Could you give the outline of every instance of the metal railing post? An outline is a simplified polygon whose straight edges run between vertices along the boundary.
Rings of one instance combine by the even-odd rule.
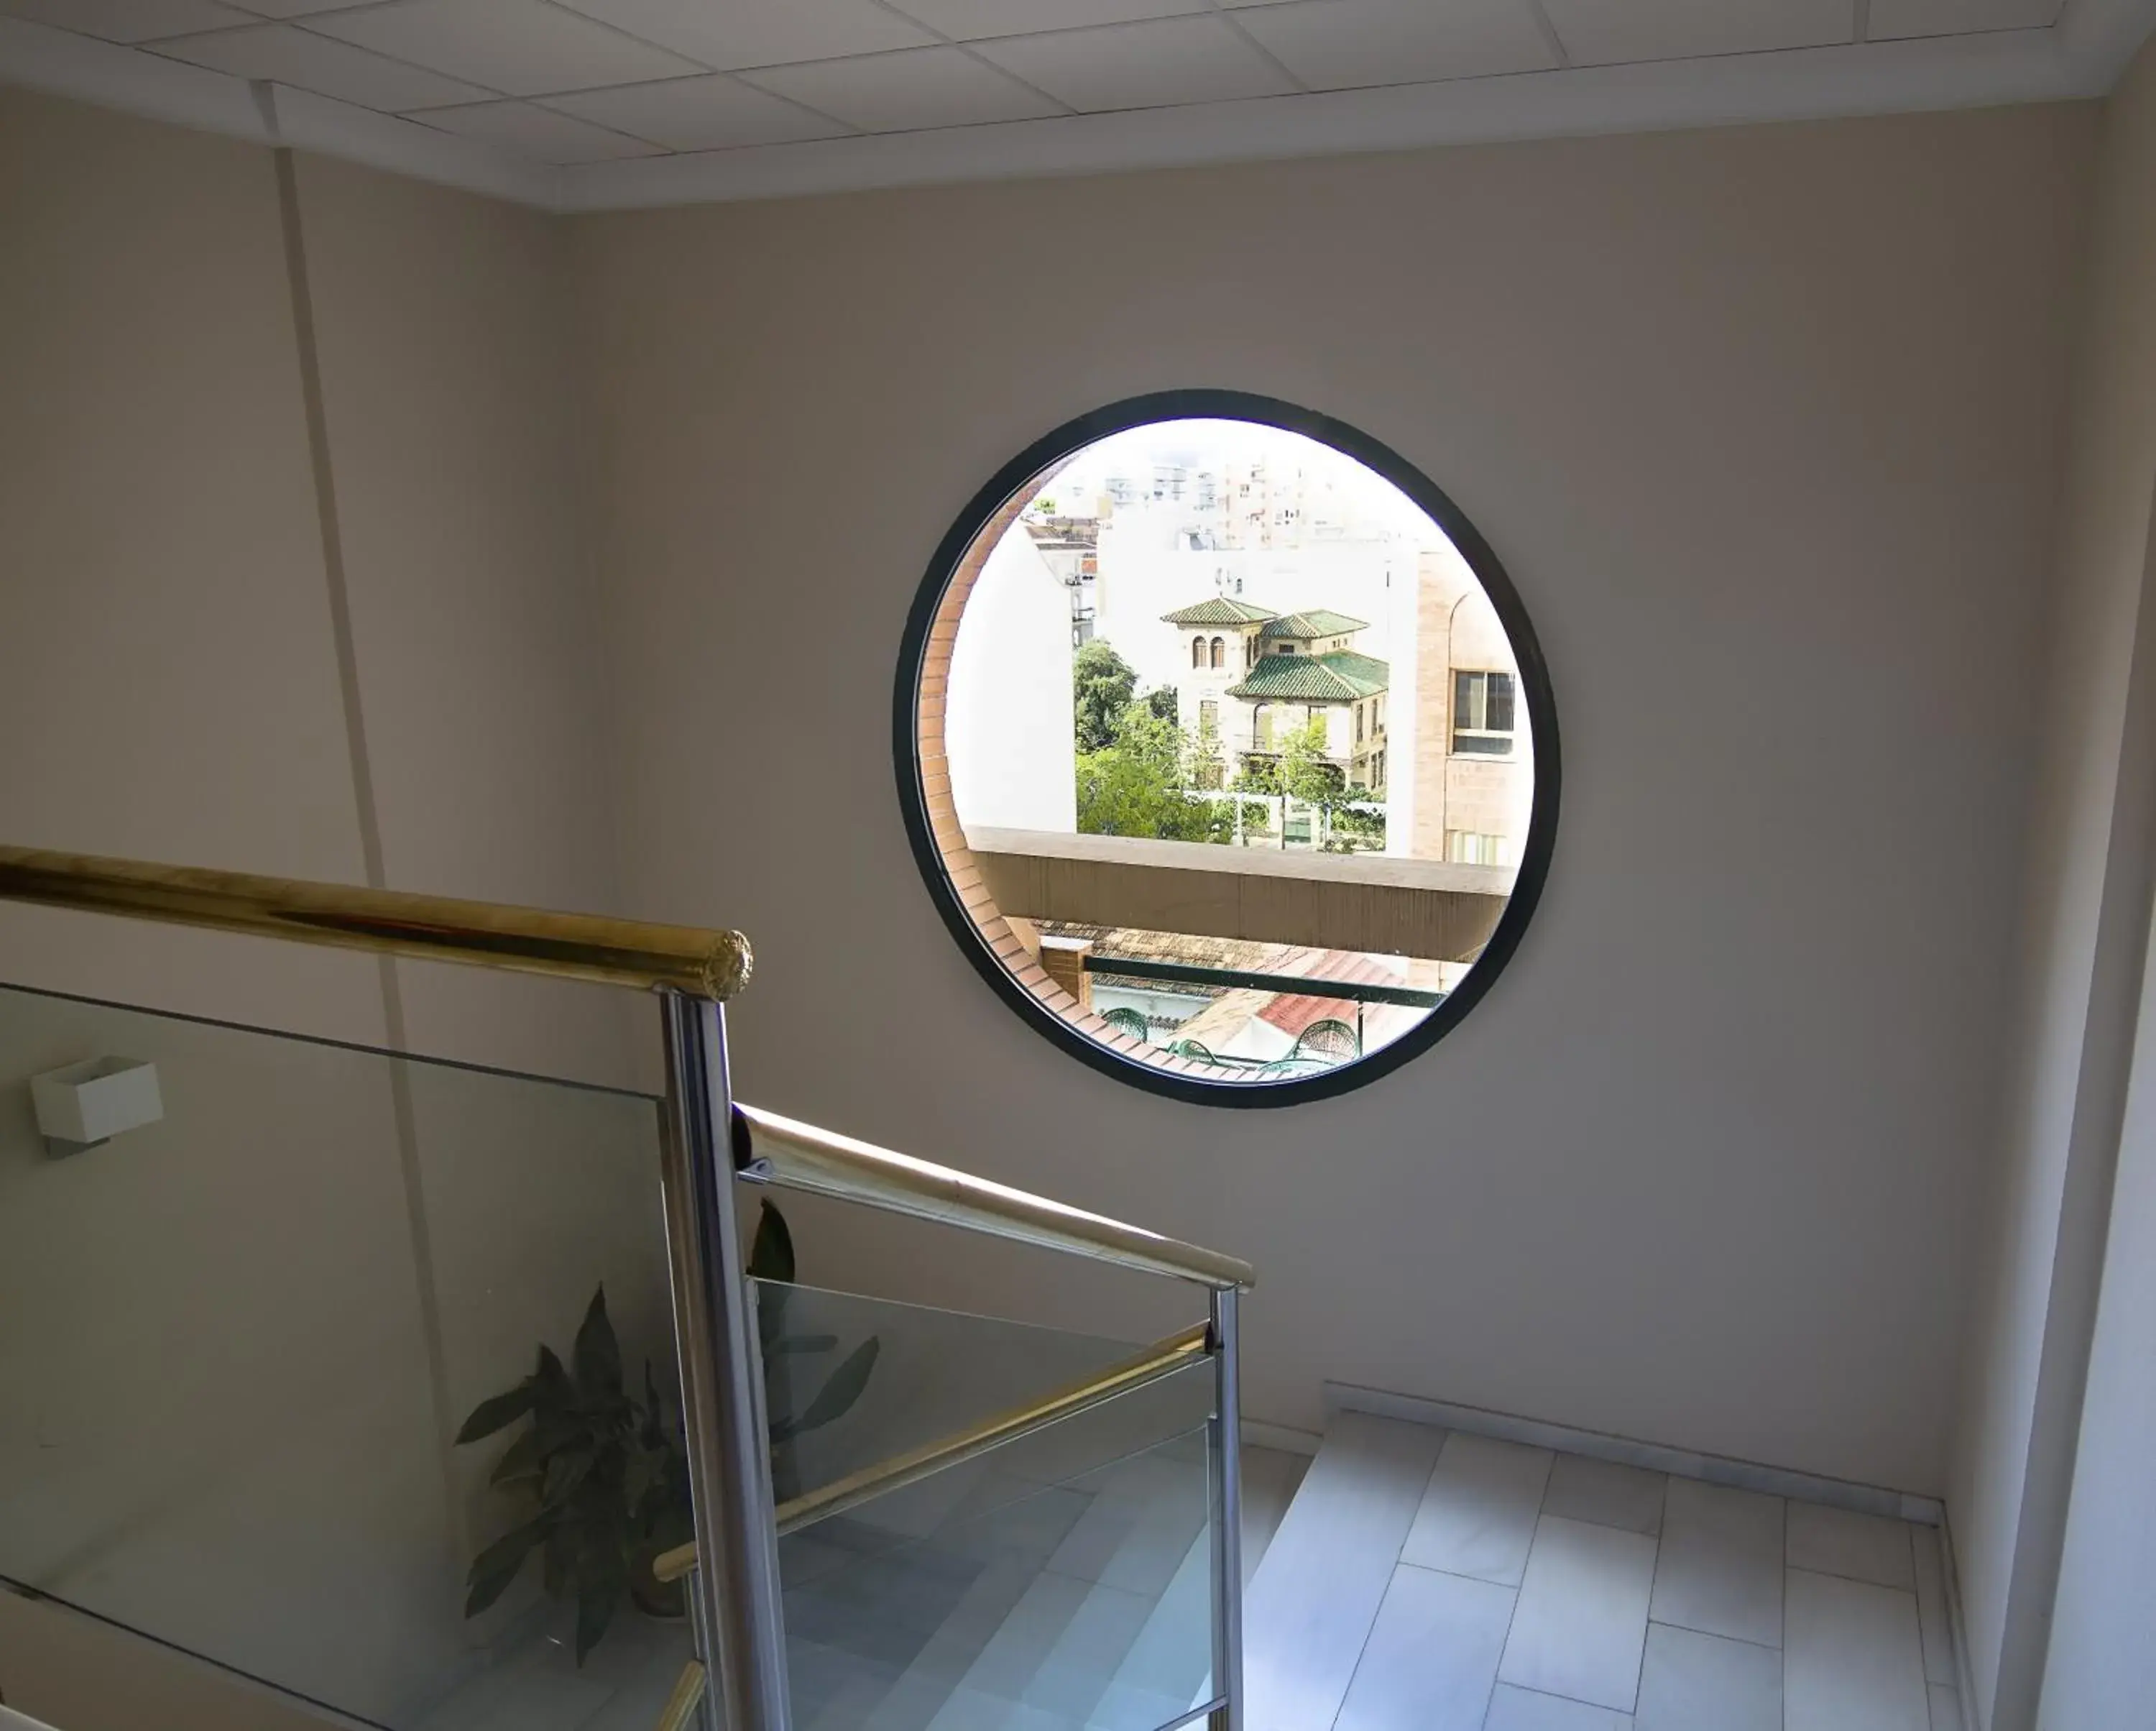
[[[789,1718],[781,1596],[758,1335],[737,1227],[730,1092],[722,1007],[716,1002],[665,990],[660,994],[666,1034],[667,1119],[664,1159],[665,1205],[700,1572],[692,1603],[696,1637],[708,1673],[705,1721],[717,1731],[788,1731]]]
[[[1227,1286],[1211,1292],[1211,1325],[1215,1357],[1218,1461],[1217,1498],[1214,1513],[1214,1695],[1222,1704],[1212,1716],[1213,1731],[1244,1731],[1240,1462],[1238,1289]]]

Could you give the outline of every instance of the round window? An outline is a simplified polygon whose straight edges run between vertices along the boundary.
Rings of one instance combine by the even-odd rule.
[[[922,872],[947,922],[984,977],[1035,1026],[1096,1068],[1154,1090],[1217,1104],[1281,1103],[1332,1093],[1383,1073],[1437,1040],[1486,989],[1517,944],[1545,876],[1555,828],[1558,766],[1553,707],[1539,650],[1517,596],[1486,543],[1438,487],[1380,444],[1322,415],[1243,393],[1199,390],[1129,400],[1070,422],[1015,458],[976,497],[939,547],[914,606],[899,667],[894,725],[901,802]]]

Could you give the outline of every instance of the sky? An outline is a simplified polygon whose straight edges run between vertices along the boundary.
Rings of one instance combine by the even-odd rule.
[[[1332,472],[1344,493],[1376,519],[1420,544],[1436,545],[1446,539],[1436,524],[1393,485],[1350,456],[1318,441],[1281,429],[1241,421],[1187,419],[1152,424],[1109,436],[1085,449],[1045,491],[1051,496],[1096,493],[1110,476],[1120,472],[1148,482],[1155,463],[1182,463],[1194,472],[1263,458],[1270,464],[1300,466],[1312,473]]]

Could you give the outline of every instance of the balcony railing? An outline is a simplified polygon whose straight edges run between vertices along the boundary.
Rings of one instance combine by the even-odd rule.
[[[1075,1456],[1091,1473],[1158,1453],[1159,1482],[1200,1492],[1193,1531],[1205,1546],[1209,1595],[1197,1698],[1159,1693],[1162,1726],[1203,1716],[1229,1731],[1241,1727],[1238,1297],[1253,1275],[1238,1259],[733,1102],[723,1003],[748,980],[751,953],[741,934],[0,847],[0,899],[630,986],[657,994],[666,1046],[664,1102],[579,1091],[563,1085],[0,987],[0,1003],[33,1050],[92,1037],[172,1045],[185,1103],[162,1163],[94,1168],[101,1185],[194,1158],[208,1168],[237,1146],[276,1150],[311,1126],[287,1117],[295,1100],[350,1114],[355,1076],[388,1076],[404,1121],[425,1105],[466,1133],[513,1149],[543,1125],[605,1123],[629,1145],[652,1128],[663,1205],[693,1542],[655,1559],[656,1579],[689,1578],[693,1654],[660,1712],[664,1731],[786,1731],[802,1643],[789,1641],[783,1538],[880,1507],[938,1477],[1055,1443],[1065,1464],[1014,1469],[1015,1482],[1048,1482]],[[800,1191],[1194,1285],[1207,1295],[1206,1319],[1138,1351],[1031,1330],[998,1364],[1071,1367],[1060,1380],[988,1406],[972,1396],[922,1435],[917,1401],[892,1400],[808,1466],[788,1446],[788,1490],[782,1499],[773,1475],[783,1439],[813,1428],[829,1386],[799,1415],[774,1410],[786,1354],[819,1350],[850,1329],[870,1342],[917,1336],[909,1376],[968,1357],[932,1344],[1012,1326],[810,1289],[748,1266],[737,1203],[742,1184]],[[349,1697],[344,1677],[371,1684],[364,1663],[339,1662],[337,1603],[311,1610],[297,1576],[279,1587],[311,1634],[307,1652],[290,1653],[227,1613],[199,1616],[182,1592],[153,1615],[136,1578],[121,1599],[80,1607],[369,1723],[403,1727],[398,1713]],[[272,1256],[233,1269],[211,1233],[189,1245],[203,1290],[234,1287],[244,1316],[276,1320],[346,1255],[343,1217],[331,1209]],[[0,1579],[58,1600],[50,1573],[85,1547],[59,1513],[34,1558],[0,1538]],[[257,1365],[275,1411],[306,1420],[313,1365],[265,1353]],[[364,1113],[354,1122],[328,1116],[298,1158],[309,1173],[334,1159],[330,1133],[365,1138]],[[70,1464],[67,1497],[104,1507],[94,1456]],[[579,1337],[575,1375],[619,1378],[620,1366]],[[113,1302],[151,1314],[177,1295],[125,1290]],[[786,1335],[781,1316],[815,1312],[829,1326]],[[430,1286],[417,1306],[438,1329],[444,1298]],[[262,1449],[264,1434],[208,1440]],[[290,1554],[305,1560],[319,1547],[295,1533]],[[457,1715],[437,1705],[427,1723],[453,1727]],[[49,1327],[65,1338],[67,1311],[54,1307]],[[0,1362],[0,1391],[25,1382]],[[213,1428],[219,1410],[209,1401],[193,1409]],[[450,1171],[441,1179],[470,1187],[479,1175]],[[438,1417],[447,1372],[433,1369]]]

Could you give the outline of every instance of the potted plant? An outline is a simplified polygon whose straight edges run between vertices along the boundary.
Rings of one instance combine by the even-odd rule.
[[[648,1360],[641,1400],[624,1388],[621,1354],[600,1287],[589,1302],[566,1366],[548,1346],[538,1347],[535,1370],[511,1388],[479,1403],[457,1435],[459,1445],[478,1442],[523,1420],[527,1425],[495,1461],[488,1482],[518,1504],[522,1518],[479,1553],[468,1570],[465,1615],[475,1616],[495,1603],[536,1554],[546,1592],[576,1604],[575,1656],[578,1665],[605,1632],[624,1597],[651,1615],[681,1615],[685,1587],[654,1578],[652,1559],[694,1537],[687,1455],[679,1414],[666,1408]],[[784,1321],[795,1265],[790,1234],[778,1210],[764,1203],[748,1269],[762,1283],[758,1306],[774,1486],[782,1502],[799,1491],[794,1441],[843,1415],[865,1391],[880,1347],[875,1337],[855,1348],[797,1412],[792,1393],[796,1361],[836,1349],[835,1336],[788,1334]]]

